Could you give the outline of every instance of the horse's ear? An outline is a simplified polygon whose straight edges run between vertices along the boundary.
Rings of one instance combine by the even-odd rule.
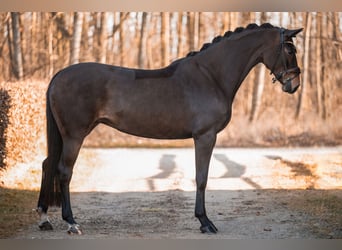
[[[304,29],[302,28],[298,29],[292,30],[287,30],[285,31],[285,35],[289,37],[294,37],[300,32]]]

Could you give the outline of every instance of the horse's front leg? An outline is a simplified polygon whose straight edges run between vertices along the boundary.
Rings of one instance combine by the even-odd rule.
[[[218,231],[214,224],[209,220],[206,213],[205,204],[205,191],[207,183],[209,166],[211,156],[216,140],[216,133],[208,133],[198,137],[194,139],[195,143],[196,175],[196,196],[195,215],[200,221],[201,225],[200,229],[202,233],[215,233]]]
[[[61,192],[62,204],[62,218],[68,223],[69,227],[67,232],[70,234],[82,234],[81,228],[78,224],[74,219],[71,207],[70,196],[70,192],[69,187],[72,175],[73,169],[74,164],[78,155],[81,146],[81,142],[74,140],[69,140],[65,139],[64,141],[62,155],[58,168]]]

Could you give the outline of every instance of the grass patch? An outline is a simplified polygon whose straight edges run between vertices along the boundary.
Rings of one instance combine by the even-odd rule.
[[[38,195],[38,191],[31,191],[21,190],[7,189],[0,187],[0,239],[8,238],[14,235],[37,221],[37,216],[33,210],[36,206],[37,199]]]
[[[339,218],[341,222],[342,220],[342,199],[335,195],[326,195],[328,196],[320,197],[312,197],[308,199],[308,203],[312,208],[311,214],[316,215],[323,215],[321,214],[327,215],[333,218],[333,219],[337,219]]]
[[[310,192],[302,198],[295,199],[290,202],[292,208],[301,212],[309,216],[308,223],[309,229],[316,235],[320,238],[335,238],[342,239],[342,193],[339,191],[327,190],[318,192],[315,190],[311,190],[314,192]]]

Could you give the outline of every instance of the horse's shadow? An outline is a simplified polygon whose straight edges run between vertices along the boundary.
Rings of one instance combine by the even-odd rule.
[[[214,158],[223,164],[226,168],[226,173],[219,177],[217,178],[239,178],[241,179],[249,185],[256,189],[261,189],[262,187],[258,184],[256,183],[248,177],[243,176],[246,171],[246,166],[230,160],[225,154],[213,154]]]
[[[258,184],[251,180],[250,178],[243,176],[246,171],[246,166],[238,163],[231,160],[224,154],[213,154],[213,157],[218,161],[222,163],[226,168],[226,172],[218,178],[240,178],[249,185],[256,189],[261,189],[262,187]],[[149,177],[147,182],[148,182],[149,187],[152,191],[156,190],[154,181],[157,179],[165,179],[171,176],[176,170],[177,166],[175,161],[176,155],[170,154],[166,154],[161,157],[159,164],[159,168],[161,172],[155,175]]]
[[[159,168],[161,171],[161,172],[155,175],[148,178],[148,183],[150,190],[154,191],[156,189],[155,187],[154,180],[157,179],[165,179],[172,175],[175,171],[176,169],[176,165],[175,160],[176,156],[172,154],[164,154],[161,158],[159,162]]]

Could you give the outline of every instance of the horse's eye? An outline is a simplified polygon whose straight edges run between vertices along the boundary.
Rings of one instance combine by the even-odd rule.
[[[285,50],[288,55],[292,55],[296,53],[296,49],[293,44],[289,42],[290,43],[286,43],[287,47],[286,45]]]
[[[295,51],[296,50],[291,47],[285,47],[285,51],[288,55],[292,55],[296,53]]]

